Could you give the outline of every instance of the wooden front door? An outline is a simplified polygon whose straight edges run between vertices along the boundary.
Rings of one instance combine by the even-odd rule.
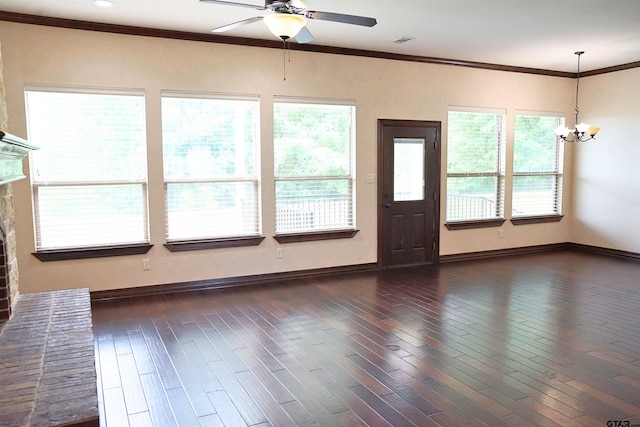
[[[392,267],[425,264],[438,263],[440,179],[440,148],[441,122],[430,121],[381,120],[378,123],[378,265],[382,269]]]

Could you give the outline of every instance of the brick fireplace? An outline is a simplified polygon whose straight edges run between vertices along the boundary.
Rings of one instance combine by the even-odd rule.
[[[12,185],[6,184],[0,186],[0,225],[2,242],[0,244],[0,325],[7,321],[11,313],[11,303],[17,299],[18,291],[18,276],[15,241]],[[0,131],[8,129],[8,121],[3,80],[3,67],[1,47],[0,45]]]
[[[7,265],[6,243],[6,234],[1,220],[0,222],[0,324],[8,320],[11,314],[11,289],[9,285],[8,271],[9,269]]]
[[[13,306],[19,298],[18,267],[16,249],[15,220],[12,182],[25,178],[23,171],[23,160],[30,151],[38,148],[23,139],[8,133],[8,118],[5,97],[3,70],[2,50],[0,44],[0,241],[0,327],[10,318]]]
[[[23,139],[7,132],[8,124],[3,78],[2,56],[0,47],[0,367],[0,425],[99,427],[99,417],[90,298],[89,289],[75,289],[19,295],[15,229],[14,224],[15,219],[12,182],[25,178],[22,168],[24,159],[30,151],[38,148]]]
[[[22,171],[22,159],[27,155],[31,148],[25,140],[6,133],[0,129],[0,325],[10,318],[13,305],[17,300],[19,294],[18,273],[16,249],[16,241],[14,225],[15,220],[12,182],[24,178]],[[0,104],[0,116],[3,109]]]

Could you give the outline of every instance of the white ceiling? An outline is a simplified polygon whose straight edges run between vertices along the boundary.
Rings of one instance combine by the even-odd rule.
[[[315,38],[312,44],[448,59],[559,71],[576,72],[576,50],[586,51],[581,60],[581,72],[640,61],[640,0],[328,0],[308,0],[306,9],[375,17],[379,23],[371,28],[309,19],[307,27]],[[265,15],[263,11],[242,7],[202,3],[197,0],[114,0],[114,6],[109,8],[96,7],[90,0],[2,0],[0,6],[2,11],[69,19],[207,34],[213,28],[251,17]],[[229,36],[276,40],[261,21],[224,33]],[[412,41],[400,45],[393,42],[402,37],[414,37]],[[264,5],[263,0],[241,0],[245,3]]]

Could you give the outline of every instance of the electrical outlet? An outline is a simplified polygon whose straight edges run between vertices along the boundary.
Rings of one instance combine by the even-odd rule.
[[[276,258],[281,259],[283,257],[283,253],[282,248],[276,248]]]
[[[498,236],[499,238],[503,238],[504,236],[503,229],[498,229]]]
[[[150,259],[143,259],[142,262],[142,266],[143,270],[150,270],[151,268]]]

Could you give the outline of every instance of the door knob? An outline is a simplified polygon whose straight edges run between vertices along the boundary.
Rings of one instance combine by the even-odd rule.
[[[391,206],[391,204],[389,203],[385,204],[383,204],[383,207],[386,208],[390,208]]]

